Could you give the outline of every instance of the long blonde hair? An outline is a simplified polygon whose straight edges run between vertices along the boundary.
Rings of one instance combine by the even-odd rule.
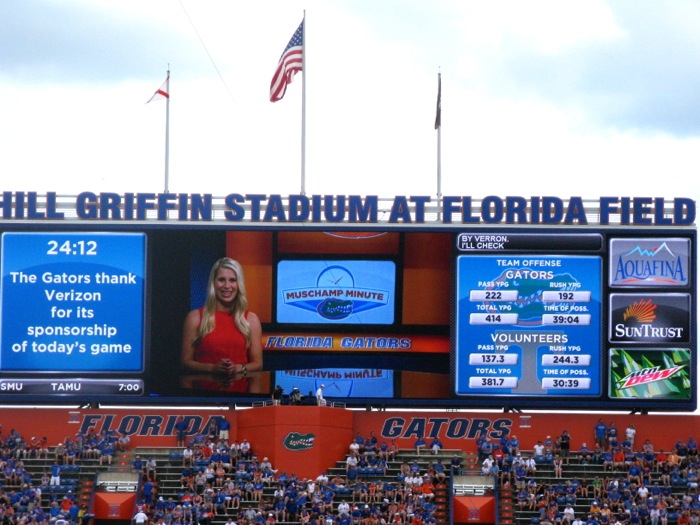
[[[197,347],[203,338],[215,329],[215,314],[217,307],[217,303],[215,289],[215,281],[218,271],[223,268],[233,271],[237,279],[238,291],[230,312],[234,319],[235,324],[245,338],[246,342],[246,348],[249,348],[251,343],[251,333],[250,326],[246,318],[246,314],[248,303],[243,271],[239,262],[227,257],[224,257],[215,262],[210,272],[207,287],[207,296],[203,311],[202,318],[198,332],[193,342]]]

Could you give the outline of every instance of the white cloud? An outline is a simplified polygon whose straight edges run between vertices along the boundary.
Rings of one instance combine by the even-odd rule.
[[[222,0],[61,2],[38,0],[4,5],[4,14],[17,23],[4,60],[12,60],[0,75],[0,112],[2,116],[0,169],[6,174],[5,190],[56,189],[64,193],[80,191],[161,191],[164,184],[164,102],[144,105],[171,66],[170,191],[224,193],[299,193],[301,186],[301,74],[282,101],[272,105],[268,100],[269,82],[279,55],[307,9],[307,70],[306,193],[436,194],[437,188],[437,135],[433,128],[438,67],[443,73],[442,192],[448,194],[544,194],[596,196],[617,193],[697,195],[697,187],[680,181],[695,179],[698,169],[694,89],[700,76],[682,54],[700,52],[700,41],[689,28],[688,18],[697,9],[684,1],[660,12],[658,7],[620,2],[403,2],[339,1],[230,3]],[[32,37],[22,23],[35,10],[51,13],[67,23],[42,25],[49,61],[31,47]],[[651,46],[663,42],[666,62],[648,56]]]

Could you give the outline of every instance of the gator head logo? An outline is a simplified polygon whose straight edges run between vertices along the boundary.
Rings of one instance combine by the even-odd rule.
[[[518,314],[517,325],[536,326],[541,325],[543,312],[545,312],[542,291],[549,288],[550,281],[555,281],[558,285],[557,291],[574,291],[578,289],[579,284],[574,277],[567,273],[563,274],[551,274],[544,272],[537,272],[513,269],[504,271],[495,281],[498,289],[518,290],[518,299],[511,303],[511,308],[507,311]],[[496,308],[491,301],[484,301],[490,308]]]
[[[283,440],[283,444],[287,449],[295,451],[311,449],[314,443],[315,435],[311,433],[303,434],[296,432],[290,432]]]
[[[346,318],[353,313],[353,305],[352,301],[333,298],[326,298],[317,307],[317,312],[324,318],[332,320],[338,320]]]

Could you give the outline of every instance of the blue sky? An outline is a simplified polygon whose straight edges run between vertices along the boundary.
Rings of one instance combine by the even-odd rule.
[[[542,195],[699,197],[700,73],[697,67],[700,37],[693,24],[700,18],[700,3],[693,1],[538,1],[264,0],[257,2],[214,0],[25,0],[0,3],[3,30],[0,34],[0,164],[4,190],[57,191],[65,195],[85,191],[163,191],[164,180],[165,101],[144,104],[163,81],[169,64],[171,71],[169,191],[222,194],[234,192],[291,194],[300,192],[301,108],[302,79],[298,76],[281,102],[269,103],[269,84],[279,56],[306,11],[306,193],[315,194],[435,195],[437,186],[437,132],[433,129],[438,71],[442,72],[442,193],[448,195]]]

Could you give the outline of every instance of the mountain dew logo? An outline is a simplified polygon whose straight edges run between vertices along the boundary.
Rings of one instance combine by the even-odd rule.
[[[296,432],[290,432],[283,440],[283,445],[289,450],[295,451],[311,449],[314,443],[315,435],[311,433],[304,434]]]
[[[631,373],[620,381],[618,388],[629,388],[635,386],[664,380],[669,378],[678,372],[684,367],[678,366],[667,369],[662,369],[658,367],[649,368],[636,371]]]
[[[610,395],[615,398],[646,399],[690,399],[692,395],[690,367],[691,363],[691,353],[689,349],[682,348],[670,349],[656,349],[630,350],[618,348],[612,348],[610,355],[610,370],[611,374]]]

